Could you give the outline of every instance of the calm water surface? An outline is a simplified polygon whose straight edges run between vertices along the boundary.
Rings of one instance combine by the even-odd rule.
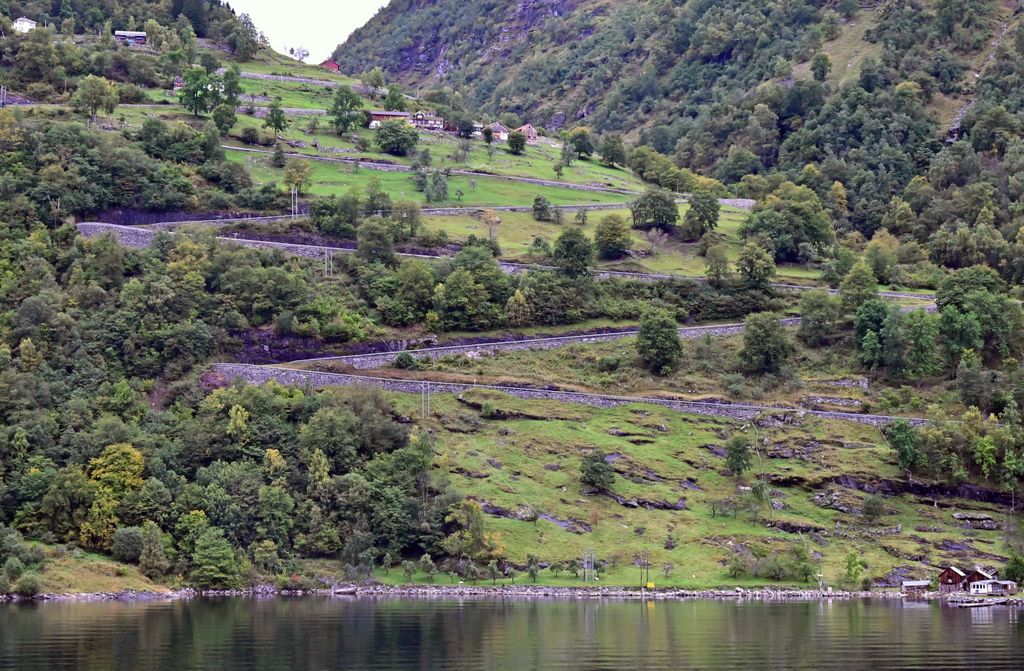
[[[936,605],[872,602],[790,603],[440,600],[301,599],[234,599],[163,603],[107,603],[0,605],[0,668],[24,671],[68,669],[253,669],[257,670],[384,669],[791,669],[1024,669],[1024,611],[1005,608],[959,609]]]

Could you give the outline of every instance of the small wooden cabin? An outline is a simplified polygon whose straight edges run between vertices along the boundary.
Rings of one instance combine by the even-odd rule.
[[[370,121],[369,128],[374,129],[378,128],[383,123],[389,121],[400,120],[408,122],[411,116],[408,112],[404,112],[377,110],[370,111]]]
[[[142,31],[114,31],[114,37],[118,42],[131,45],[143,46],[147,44],[147,33]]]
[[[902,593],[911,598],[919,598],[924,596],[931,588],[931,581],[927,580],[907,580],[901,582],[901,589]]]

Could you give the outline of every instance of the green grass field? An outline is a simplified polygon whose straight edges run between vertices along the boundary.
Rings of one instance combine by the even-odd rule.
[[[715,455],[727,435],[743,428],[733,421],[683,415],[653,406],[638,405],[604,409],[514,399],[490,392],[464,393],[464,402],[442,395],[435,396],[429,427],[436,433],[435,469],[477,500],[512,512],[525,505],[543,516],[534,523],[487,515],[486,530],[498,534],[510,560],[523,564],[530,553],[547,562],[580,559],[587,548],[612,565],[602,577],[603,584],[636,585],[639,571],[632,565],[633,553],[649,551],[655,585],[696,588],[766,583],[763,579],[729,577],[724,564],[735,554],[751,550],[784,556],[795,543],[807,543],[827,584],[836,585],[841,579],[846,555],[853,550],[869,564],[863,575],[880,579],[896,566],[907,566],[913,575],[930,576],[935,570],[922,563],[898,558],[896,554],[920,556],[937,565],[957,558],[935,547],[944,539],[963,537],[949,510],[909,496],[886,498],[886,514],[872,526],[857,515],[816,504],[814,496],[823,492],[853,509],[861,506],[866,494],[832,484],[831,479],[841,474],[864,480],[902,477],[877,429],[855,424],[808,419],[776,429],[769,421],[757,431],[775,510],[753,505],[742,488],[751,484],[752,476],[736,478],[724,472],[723,459]],[[621,497],[675,503],[682,497],[686,510],[660,510],[620,505],[607,496],[585,492],[578,481],[581,456],[595,450],[612,456],[616,476],[612,491]],[[411,416],[419,417],[419,397],[395,394],[398,405]],[[734,515],[714,513],[711,503],[731,497],[741,505]],[[580,584],[571,575],[541,571],[543,584]],[[977,531],[969,542],[997,548],[999,532]],[[516,419],[485,419],[477,408],[483,403]],[[377,577],[387,582],[405,581],[398,569]],[[970,508],[995,512],[985,504],[971,504]],[[673,566],[668,578],[662,573],[665,563]],[[963,501],[942,501],[959,509]],[[531,582],[524,573],[516,582]]]
[[[553,204],[562,205],[601,203],[625,203],[629,197],[624,195],[592,192],[514,182],[486,177],[452,176],[449,180],[449,201],[431,204],[436,207],[509,206],[530,205],[536,195],[545,195]],[[384,190],[397,200],[410,200],[426,204],[423,194],[415,190],[409,174],[385,172],[367,169],[357,169],[349,165],[314,161],[308,161],[312,174],[312,183],[308,193],[317,196],[341,195],[353,187],[365,188],[371,178],[379,179]],[[253,179],[256,183],[282,182],[283,170],[270,167],[267,155],[255,155],[242,152],[228,152],[228,159],[249,165]],[[457,200],[455,192],[460,189],[464,192],[462,200]]]

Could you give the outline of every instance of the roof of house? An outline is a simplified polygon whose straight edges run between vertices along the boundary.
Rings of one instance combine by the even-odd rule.
[[[928,580],[907,580],[902,582],[902,587],[925,587],[930,586],[931,582]]]
[[[15,19],[15,22],[26,22],[35,24],[37,22],[24,16],[22,16]]]
[[[993,580],[994,576],[988,572],[980,568],[975,567],[971,573],[976,573],[981,576],[987,581]]]
[[[966,577],[966,573],[957,567],[953,566],[949,566],[946,570],[950,570],[962,577]]]
[[[130,37],[146,37],[147,33],[143,31],[115,31],[114,36]]]
[[[382,110],[373,110],[369,113],[374,116],[388,116],[403,117],[407,117],[412,116],[407,112],[392,111]]]
[[[492,130],[499,131],[509,131],[510,129],[499,122],[495,122],[486,126]]]

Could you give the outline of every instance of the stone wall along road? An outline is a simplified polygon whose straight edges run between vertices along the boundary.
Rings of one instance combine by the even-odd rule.
[[[902,418],[893,416],[808,410],[762,405],[703,402],[656,398],[620,396],[494,385],[430,382],[320,372],[229,363],[212,365],[209,370],[228,381],[239,380],[249,384],[265,384],[273,380],[283,385],[318,388],[337,386],[370,385],[389,391],[405,393],[447,393],[457,395],[474,390],[492,390],[523,399],[544,400],[600,407],[614,407],[635,403],[656,405],[684,413],[727,418],[744,421],[753,419],[765,413],[789,415],[799,418],[809,416],[827,419],[850,421],[876,426],[884,426]],[[924,420],[909,419],[910,423],[921,424]]]
[[[396,349],[392,351],[352,355],[320,357],[291,361],[289,364],[327,362],[334,362],[350,366],[356,369],[371,369],[385,367],[394,363],[399,353],[406,352],[415,358],[435,360],[445,356],[458,354],[481,355],[501,351],[520,351],[553,349],[573,345],[615,341],[636,336],[637,330],[624,330],[615,332],[536,338],[527,338],[417,349]],[[743,323],[678,328],[679,337],[683,339],[694,339],[706,336],[725,337],[742,333],[745,327]],[[801,318],[780,319],[780,324],[787,327],[798,326]]]

